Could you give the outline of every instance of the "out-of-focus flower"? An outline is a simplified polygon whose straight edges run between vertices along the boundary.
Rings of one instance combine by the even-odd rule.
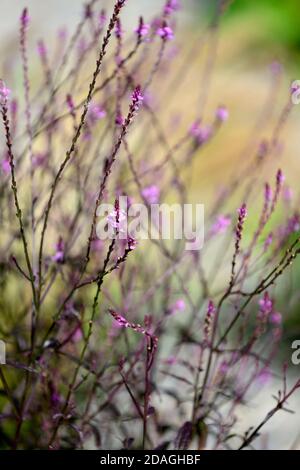
[[[180,5],[181,7],[179,0],[167,0],[165,5],[164,8],[164,12],[167,16],[168,15],[180,9]]]
[[[257,382],[262,385],[265,385],[270,382],[273,376],[272,373],[268,367],[266,367],[258,374],[257,378]]]
[[[272,244],[273,240],[273,233],[271,232],[266,238],[264,244],[264,250],[268,250],[266,249]]]
[[[291,201],[293,197],[293,193],[292,189],[288,186],[285,186],[283,192],[283,198],[285,202],[289,202]]]
[[[10,171],[10,165],[9,160],[6,156],[6,158],[2,159],[1,163],[1,167],[4,174],[8,174]]]
[[[117,39],[121,39],[123,35],[123,32],[121,23],[120,19],[117,19],[115,29],[115,34]]]
[[[174,33],[171,27],[165,25],[159,28],[158,28],[156,32],[158,36],[159,36],[164,40],[173,40],[174,38]]]
[[[281,313],[277,312],[273,312],[270,316],[270,322],[275,325],[280,325],[282,322],[282,317]]]
[[[134,31],[137,35],[137,36],[141,38],[147,36],[150,30],[150,25],[146,23],[144,23],[142,16],[139,21],[139,23],[138,27],[135,28]]]
[[[20,20],[21,20],[21,23],[23,27],[27,27],[29,23],[30,19],[28,12],[28,10],[26,7],[22,12]]]
[[[2,105],[6,103],[11,92],[11,90],[7,87],[6,86],[4,81],[2,80],[0,80],[0,104]]]
[[[228,215],[219,215],[217,218],[216,222],[213,225],[211,230],[212,234],[221,234],[225,232],[230,225],[231,221],[231,217]]]
[[[95,104],[90,106],[88,114],[88,117],[90,124],[94,124],[98,121],[106,117],[106,112],[104,108],[100,105],[99,104]]]
[[[52,258],[53,261],[60,264],[64,262],[65,255],[64,251],[65,247],[64,241],[63,241],[62,237],[60,237],[56,245],[56,251]]]
[[[159,200],[160,194],[160,190],[156,185],[152,185],[147,187],[142,190],[142,195],[144,198],[148,203],[149,204],[156,204]]]
[[[110,213],[107,217],[107,221],[108,223],[111,227],[119,232],[124,233],[125,231],[125,226],[127,218],[126,212],[120,209],[116,209]]]
[[[273,307],[273,303],[267,291],[264,294],[263,298],[259,300],[260,311],[264,314],[268,314],[271,313]]]
[[[190,128],[190,135],[195,138],[195,140],[196,144],[200,146],[209,140],[210,136],[211,138],[212,131],[211,127],[207,125],[205,126],[201,125],[201,122],[202,121],[198,120],[194,122]]]
[[[128,237],[127,241],[128,245],[128,249],[129,251],[133,251],[137,246],[137,241],[132,237]]]
[[[225,106],[221,106],[217,108],[216,113],[216,117],[220,122],[224,122],[228,120],[229,114],[228,110]]]
[[[47,50],[44,42],[42,39],[38,41],[37,45],[37,49],[38,53],[41,58],[45,58],[47,53]]]
[[[184,311],[186,307],[185,301],[183,299],[179,299],[170,307],[169,312],[171,314],[175,314],[175,313]]]
[[[99,27],[102,29],[104,26],[107,19],[106,11],[103,8],[99,14],[98,20],[99,24]]]

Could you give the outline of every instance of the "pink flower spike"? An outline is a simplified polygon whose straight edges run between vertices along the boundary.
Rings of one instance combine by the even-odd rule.
[[[216,235],[217,234],[221,234],[225,232],[230,225],[231,221],[231,220],[230,216],[219,215],[215,223],[214,223],[212,227],[212,234]]]
[[[12,91],[8,88],[6,86],[3,80],[0,80],[0,104],[2,105],[6,103],[11,92]]]
[[[173,31],[169,26],[165,25],[165,26],[158,28],[156,34],[162,38],[162,39],[166,41],[168,40],[172,40],[174,39],[174,35]]]
[[[25,8],[22,13],[21,16],[20,21],[21,19],[21,23],[24,28],[28,26],[30,18],[28,14],[28,10],[29,9]]]
[[[150,25],[145,23],[144,22],[142,16],[140,19],[139,26],[134,29],[134,31],[140,39],[141,38],[147,36],[150,30]]]
[[[260,311],[264,314],[268,314],[271,313],[273,307],[273,303],[270,297],[269,296],[268,292],[265,292],[265,293],[262,299],[259,300]]]
[[[281,169],[279,169],[276,176],[276,177],[277,184],[280,188],[281,186],[285,180],[285,177]]]
[[[144,97],[141,91],[141,87],[139,86],[137,86],[133,92],[131,96],[133,102],[141,103],[144,99]]]

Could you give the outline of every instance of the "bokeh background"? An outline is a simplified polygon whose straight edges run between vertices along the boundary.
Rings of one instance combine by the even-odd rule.
[[[176,94],[167,106],[165,120],[171,116],[179,122],[176,132],[180,133],[180,128],[186,128],[201,108],[204,119],[211,117],[218,104],[225,104],[230,112],[230,118],[213,143],[204,150],[200,160],[195,162],[192,168],[186,169],[191,175],[191,196],[195,201],[209,203],[217,188],[222,188],[237,166],[243,164],[248,155],[248,144],[254,139],[253,145],[262,138],[269,136],[280,111],[289,98],[290,81],[300,78],[300,0],[235,0],[223,16],[218,32],[211,41],[200,41],[212,20],[216,2],[212,0],[181,0],[182,11],[178,18],[178,29],[177,36],[180,40],[181,52],[176,60],[180,85],[176,84]],[[23,7],[28,6],[32,20],[30,40],[33,51],[37,40],[42,36],[49,47],[59,28],[64,26],[71,32],[78,22],[82,9],[82,0],[0,0],[1,11],[0,20],[0,74],[5,76],[7,53],[11,56],[18,54],[17,32],[19,15]],[[300,158],[300,105],[294,107],[282,137],[283,147],[278,158],[286,176],[287,184],[294,188],[295,195],[299,194]],[[293,445],[300,450],[300,427],[299,412],[289,418],[289,427],[283,427],[286,415],[277,415],[271,422],[273,441],[268,443],[270,448],[289,448]],[[300,375],[300,366],[293,366],[290,362],[290,345],[292,340],[300,337],[300,319],[299,294],[297,294],[293,306],[285,320],[285,344],[281,357],[289,363],[289,374],[291,378]],[[126,30],[132,30],[141,14],[147,19],[164,4],[162,0],[129,0],[125,18]],[[241,414],[241,429],[259,421],[270,407],[270,387],[266,392],[258,393]],[[262,178],[273,181],[276,168],[267,166]],[[21,70],[16,70],[14,87],[21,87],[22,79]],[[300,401],[296,396],[290,403],[291,408],[299,409]],[[281,307],[284,311],[286,299],[283,291]],[[274,377],[272,386],[275,392],[279,384]],[[181,108],[185,109],[184,120],[181,120]],[[38,74],[33,63],[32,75]],[[295,276],[293,282],[300,281],[300,276]],[[112,5],[112,0],[106,0],[107,6]]]

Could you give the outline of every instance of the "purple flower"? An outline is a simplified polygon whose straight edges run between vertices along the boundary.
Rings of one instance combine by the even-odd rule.
[[[300,84],[299,80],[295,80],[297,81],[294,81],[291,85],[290,91],[292,95],[297,92],[300,88]]]
[[[198,120],[194,122],[190,128],[190,135],[195,138],[196,144],[200,146],[203,144],[208,141],[211,136],[212,132],[212,130],[210,126],[201,126],[201,122],[202,121]]]
[[[99,15],[98,19],[99,23],[99,27],[102,29],[104,26],[107,19],[106,11],[104,10],[102,10]]]
[[[186,307],[185,301],[183,299],[179,299],[170,307],[169,312],[170,315],[175,314],[175,313],[184,311]]]
[[[64,262],[64,252],[65,246],[62,237],[60,237],[56,245],[56,251],[52,258],[53,261],[60,264]]]
[[[144,99],[144,97],[141,91],[141,87],[139,86],[138,85],[132,93],[131,97],[133,102],[142,102]]]
[[[141,90],[141,87],[138,85],[132,93],[131,97],[132,101],[132,107],[135,113],[136,112],[138,111],[140,106],[144,99],[144,97]]]
[[[275,312],[270,315],[270,322],[275,325],[280,325],[282,322],[282,317],[281,313],[277,312]]]
[[[88,118],[91,125],[95,124],[98,121],[102,119],[106,116],[106,112],[102,106],[100,105],[95,104],[89,107]]]
[[[174,35],[173,31],[169,26],[165,25],[159,28],[158,28],[156,32],[158,36],[159,36],[164,40],[172,40],[174,39]]]
[[[264,244],[264,250],[268,250],[266,249],[272,244],[273,240],[273,233],[271,232],[266,238]]]
[[[277,173],[276,178],[277,186],[280,187],[281,187],[284,181],[285,181],[285,177],[281,169],[279,169]]]
[[[219,215],[217,218],[216,222],[213,225],[211,230],[213,234],[220,234],[224,233],[227,229],[231,222],[231,217],[227,215]]]
[[[1,162],[1,164],[2,170],[4,174],[8,174],[10,171],[10,163],[8,158],[4,158]]]
[[[0,80],[0,104],[2,105],[6,103],[11,92],[9,88],[7,88],[3,80]]]
[[[144,22],[142,17],[140,17],[138,28],[137,26],[134,30],[134,31],[140,39],[141,38],[147,36],[150,30],[150,25],[145,23]]]
[[[244,202],[241,207],[238,210],[239,217],[241,220],[241,222],[243,222],[247,216],[247,210],[246,205]]]
[[[150,185],[152,186],[147,187],[142,190],[142,195],[144,198],[148,203],[149,204],[155,204],[158,202],[160,195],[160,191],[158,187],[154,185]]]
[[[220,122],[224,122],[227,121],[228,117],[229,117],[229,113],[226,107],[222,106],[221,106],[217,108],[216,113],[216,117]]]
[[[115,29],[115,34],[117,39],[121,39],[123,35],[123,32],[121,22],[119,19],[117,19]]]
[[[267,291],[264,294],[263,298],[259,300],[259,304],[261,313],[266,314],[268,314],[267,315],[271,313],[273,307],[273,303]]]
[[[20,21],[21,19],[21,23],[24,28],[28,26],[30,18],[28,14],[28,12],[27,8],[25,8],[22,13],[21,16]]]
[[[127,216],[124,210],[116,209],[110,213],[107,217],[107,221],[111,228],[123,233],[125,230]]]
[[[47,158],[47,154],[45,153],[36,153],[33,157],[33,164],[35,168],[43,166],[45,163]]]
[[[128,249],[129,251],[133,251],[137,246],[137,241],[132,237],[128,237],[127,241],[128,245]]]
[[[267,367],[260,371],[260,372],[257,377],[257,381],[262,385],[267,385],[265,384],[269,383],[272,378],[272,374],[269,368],[268,369]]]
[[[41,58],[45,58],[47,53],[46,47],[44,42],[42,39],[38,41],[37,45],[37,49],[38,53]]]
[[[180,4],[178,0],[167,0],[167,1],[164,7],[164,12],[167,16],[168,15],[180,9]]]
[[[115,120],[115,124],[118,126],[122,126],[124,123],[124,119],[119,109],[117,112],[117,114]]]

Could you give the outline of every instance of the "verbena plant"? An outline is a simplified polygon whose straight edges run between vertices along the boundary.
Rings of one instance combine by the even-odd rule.
[[[121,194],[146,206],[167,201],[189,203],[189,180],[193,162],[218,134],[228,117],[227,109],[220,105],[210,123],[201,121],[203,109],[182,135],[171,116],[165,118],[180,81],[184,80],[191,57],[183,58],[181,68],[172,67],[175,51],[171,48],[179,6],[177,0],[167,0],[162,10],[148,23],[141,18],[133,34],[123,32],[121,20],[126,0],[117,0],[110,17],[97,0],[91,0],[84,8],[82,19],[71,37],[62,29],[51,52],[43,40],[38,43],[37,54],[28,50],[29,15],[25,8],[20,19],[20,55],[23,79],[23,103],[11,84],[14,78],[9,66],[0,87],[3,128],[1,187],[1,339],[6,343],[6,365],[0,366],[2,387],[0,401],[0,440],[2,449],[114,448],[159,449],[247,448],[257,439],[265,423],[280,410],[286,410],[287,399],[300,387],[300,381],[288,387],[284,365],[282,387],[266,417],[241,434],[235,429],[239,408],[246,403],[256,382],[266,383],[282,339],[282,315],[277,311],[275,289],[299,253],[299,220],[281,170],[274,171],[274,181],[262,186],[258,177],[269,162],[275,165],[281,134],[292,107],[290,96],[278,118],[271,138],[256,144],[251,140],[247,156],[205,214],[206,235],[203,250],[187,251],[181,241],[120,239],[100,240],[97,236],[98,208],[105,202],[116,203],[109,220],[118,236],[122,215],[117,200]],[[29,78],[33,57],[39,58],[42,72],[40,85]],[[214,38],[226,3],[221,1],[207,35]],[[209,56],[200,90],[205,98],[212,68]],[[247,229],[248,217],[252,213],[255,226]],[[231,207],[244,192],[237,212]],[[274,217],[279,210],[281,214],[280,225]],[[262,194],[262,204],[253,197]]]

